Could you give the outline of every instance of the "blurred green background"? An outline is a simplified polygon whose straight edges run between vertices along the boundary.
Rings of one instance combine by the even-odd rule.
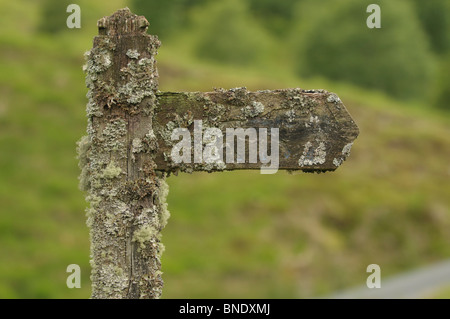
[[[380,265],[383,278],[450,257],[450,2],[446,0],[370,0],[242,0],[98,1],[32,0],[0,1],[0,298],[86,298],[90,297],[89,236],[84,213],[87,204],[78,188],[78,169],[74,143],[86,133],[86,89],[82,69],[83,53],[91,48],[98,19],[126,6],[150,21],[149,33],[157,34],[163,42],[158,55],[160,90],[192,91],[245,86],[250,90],[298,87],[309,89],[323,88],[338,94],[362,131],[347,162],[335,172],[324,174],[289,174],[281,171],[274,175],[260,175],[258,171],[183,174],[169,178],[170,192],[168,200],[171,217],[162,235],[166,250],[163,256],[164,298],[306,298],[320,296],[367,282],[366,266],[373,263]],[[75,263],[82,267],[82,289],[67,289],[66,266]],[[73,2],[81,6],[81,29],[68,29],[66,7]],[[366,8],[372,2],[381,6],[381,29],[368,29]]]

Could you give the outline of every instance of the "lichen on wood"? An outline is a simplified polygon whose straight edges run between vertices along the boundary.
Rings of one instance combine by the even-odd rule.
[[[236,162],[216,163],[174,162],[170,156],[175,142],[171,140],[173,128],[186,128],[192,134],[195,126],[190,123],[196,120],[202,120],[203,125],[202,130],[209,128],[219,128],[225,134],[225,130],[229,128],[279,129],[279,169],[300,170],[307,172],[334,171],[348,156],[350,152],[342,152],[343,148],[354,140],[360,132],[337,95],[323,90],[305,90],[298,88],[250,92],[244,87],[228,89],[216,89],[212,92],[157,92],[158,107],[155,111],[154,131],[159,142],[159,152],[155,158],[158,170],[168,172],[217,171],[241,169],[260,169],[262,163]],[[226,144],[224,139],[222,152],[225,153]],[[208,143],[204,134],[203,145]]]
[[[94,39],[93,48],[85,54],[86,60],[85,67],[88,103],[86,109],[88,120],[87,135],[78,142],[79,162],[81,170],[80,179],[80,188],[87,191],[86,199],[90,204],[86,211],[91,240],[91,262],[92,298],[159,298],[162,290],[161,254],[164,248],[161,242],[161,232],[169,216],[166,201],[168,189],[164,174],[151,174],[155,166],[153,157],[157,147],[152,128],[152,118],[156,103],[156,94],[158,83],[155,56],[160,43],[157,37],[145,34],[147,24],[145,18],[133,14],[127,9],[123,9],[98,21],[100,35]],[[149,167],[147,172],[142,171],[142,167]]]

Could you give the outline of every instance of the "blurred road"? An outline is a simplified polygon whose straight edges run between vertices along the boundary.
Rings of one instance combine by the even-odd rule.
[[[450,285],[450,260],[446,260],[438,263],[393,277],[387,279],[383,279],[383,273],[381,267],[381,288],[375,288],[369,289],[366,285],[335,293],[325,297],[325,299],[413,299],[426,298],[438,290]]]

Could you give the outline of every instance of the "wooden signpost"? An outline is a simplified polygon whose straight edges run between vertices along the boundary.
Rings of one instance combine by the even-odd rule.
[[[126,7],[98,21],[99,35],[94,38],[93,48],[87,53],[85,66],[88,104],[86,108],[88,120],[87,135],[77,142],[81,172],[80,187],[87,192],[87,201],[91,204],[87,211],[87,221],[91,236],[92,298],[159,298],[162,292],[161,265],[160,259],[163,251],[160,234],[169,216],[166,200],[168,189],[165,179],[170,173],[200,171],[216,171],[240,169],[260,169],[262,173],[275,173],[278,169],[314,172],[334,171],[348,157],[352,143],[360,132],[337,95],[323,90],[288,89],[250,92],[243,88],[215,90],[211,92],[158,92],[158,76],[155,57],[160,43],[157,37],[146,33],[149,24],[145,17],[134,15]]]

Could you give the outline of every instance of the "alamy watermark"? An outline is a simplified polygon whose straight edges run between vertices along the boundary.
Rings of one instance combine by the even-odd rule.
[[[381,288],[381,269],[379,265],[377,264],[371,264],[367,266],[366,272],[371,273],[368,277],[366,281],[366,283],[367,287],[371,289],[376,288]]]
[[[77,28],[81,28],[81,9],[79,5],[75,4],[71,4],[67,6],[66,11],[68,13],[72,13],[67,17],[66,21],[66,24],[69,29]]]
[[[174,163],[178,164],[182,163],[213,164],[219,167],[225,168],[226,164],[233,163],[261,163],[260,170],[261,174],[273,174],[277,172],[279,165],[279,128],[270,128],[270,155],[268,151],[269,146],[268,133],[268,128],[230,128],[226,128],[225,134],[218,128],[203,128],[202,120],[194,120],[193,140],[193,147],[192,142],[191,134],[187,128],[174,128],[171,135],[171,141],[180,141],[172,147],[171,156]]]
[[[79,265],[77,264],[71,264],[67,266],[66,271],[68,273],[72,273],[67,277],[66,282],[67,287],[71,289],[74,288],[81,288],[81,270]]]
[[[79,5],[75,4],[69,4],[66,9],[66,13],[72,13],[67,17],[66,24],[69,29],[81,28],[81,9]],[[372,29],[377,28],[381,28],[381,7],[377,4],[369,4],[366,10],[367,13],[371,13],[366,20],[366,24],[368,28]]]
[[[375,4],[371,4],[367,7],[366,11],[367,13],[371,13],[368,17],[366,21],[366,24],[368,28],[372,29],[377,28],[381,28],[381,9],[379,5]]]

